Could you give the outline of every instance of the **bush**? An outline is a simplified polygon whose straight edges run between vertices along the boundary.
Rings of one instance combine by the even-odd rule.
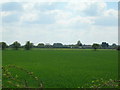
[[[108,79],[110,80],[105,80],[102,78],[100,79],[98,79],[94,80],[87,84],[83,87],[82,86],[82,88],[86,87],[84,88],[97,88],[95,89],[100,88],[118,88],[119,86],[118,85],[120,81],[120,80],[116,80]]]
[[[11,65],[6,66],[2,67],[2,76],[3,80],[2,84],[2,88],[31,88],[33,87],[29,85],[29,80],[22,78],[21,80],[20,75],[17,74],[13,75],[13,74],[10,70],[10,69],[13,70],[13,69],[18,70],[16,71],[20,73],[21,70],[21,73],[25,73],[28,75],[26,76],[32,78],[32,83],[33,81],[36,82],[37,86],[36,84],[36,88],[43,88],[42,80],[41,82],[40,79],[34,75],[33,76],[33,72],[30,72],[26,70],[23,68],[17,66]]]

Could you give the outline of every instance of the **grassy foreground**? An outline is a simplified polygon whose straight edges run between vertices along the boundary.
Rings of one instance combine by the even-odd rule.
[[[14,65],[22,67],[30,71],[34,72],[34,74],[40,78],[43,82],[45,88],[77,88],[85,85],[86,84],[91,83],[91,81],[102,78],[105,80],[107,80],[111,79],[115,80],[117,79],[118,71],[118,52],[114,50],[96,50],[98,51],[90,50],[66,50],[68,49],[62,50],[49,50],[45,49],[47,50],[42,49],[44,50],[32,50],[28,51],[24,50],[17,50],[19,51],[13,50],[5,50],[2,52],[3,66],[11,64]],[[15,70],[12,70],[12,72],[19,75],[22,80],[24,78],[29,80],[28,76],[25,74]],[[35,82],[31,80],[29,83],[32,87],[36,87],[35,84]]]

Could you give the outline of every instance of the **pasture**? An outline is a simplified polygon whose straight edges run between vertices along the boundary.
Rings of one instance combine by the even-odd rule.
[[[118,76],[118,52],[115,50],[96,50],[98,51],[90,50],[70,49],[38,49],[40,50],[34,49],[36,50],[3,50],[2,55],[2,62],[3,66],[11,64],[12,65],[14,65],[22,67],[32,72],[41,79],[43,83],[45,88],[77,88],[83,86],[88,83],[91,83],[92,80],[103,78],[104,80],[108,80],[111,79],[116,80]],[[28,79],[27,75],[26,75],[15,70],[12,70],[13,73],[16,73],[22,78]],[[31,87],[36,87],[33,80],[32,82],[32,80],[28,82],[30,83],[29,84],[34,86]]]

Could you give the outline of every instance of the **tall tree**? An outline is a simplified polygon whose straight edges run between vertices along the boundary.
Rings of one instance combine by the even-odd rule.
[[[15,41],[12,45],[14,49],[15,47],[15,50],[19,50],[17,49],[20,48],[20,46],[21,46],[19,42]]]
[[[100,46],[100,45],[96,43],[95,42],[92,46],[96,52],[96,48],[97,50]]]
[[[33,44],[34,43],[30,43],[30,41],[27,41],[25,45],[25,49],[28,50],[30,50],[32,48]]]
[[[77,41],[77,46],[82,46],[82,43],[79,41]]]
[[[3,50],[7,48],[7,44],[5,42],[1,42],[2,47],[2,51]]]

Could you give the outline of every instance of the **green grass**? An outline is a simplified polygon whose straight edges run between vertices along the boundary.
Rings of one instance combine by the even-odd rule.
[[[116,50],[96,50],[98,51],[91,50],[65,49],[58,50],[56,49],[52,50],[52,49],[45,49],[35,50],[36,49],[28,51],[24,50],[20,50],[16,51],[17,50],[4,50],[2,54],[3,56],[3,65],[13,64],[24,68],[30,71],[34,72],[35,75],[39,77],[43,82],[45,87],[48,88],[75,88],[83,86],[93,80],[103,78],[104,80],[113,79],[117,79],[118,71],[117,67],[118,63],[118,54]],[[23,78],[28,79],[27,75],[24,74],[14,70],[13,73],[17,73]],[[34,82],[30,80],[29,84],[34,85]]]

